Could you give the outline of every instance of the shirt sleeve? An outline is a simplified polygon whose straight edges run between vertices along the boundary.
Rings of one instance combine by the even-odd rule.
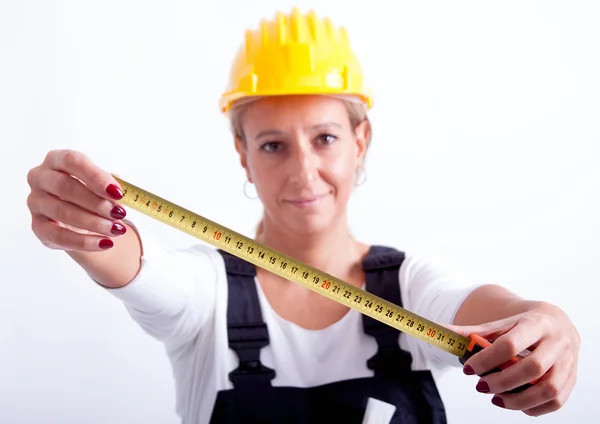
[[[468,280],[455,266],[448,261],[432,255],[407,255],[400,269],[400,284],[403,307],[409,311],[439,324],[452,324],[458,310],[465,299],[474,289],[482,285]],[[408,334],[400,340],[402,347],[413,353],[413,367],[420,369],[455,367],[461,367],[458,357],[433,345]]]
[[[128,312],[144,331],[159,341],[172,345],[184,343],[195,337],[214,310],[216,294],[217,270],[216,252],[204,245],[197,245],[187,248],[170,249],[162,245],[148,232],[126,219],[127,224],[136,229],[142,244],[142,254],[139,272],[130,283],[120,288],[105,288],[109,293],[122,301]]]

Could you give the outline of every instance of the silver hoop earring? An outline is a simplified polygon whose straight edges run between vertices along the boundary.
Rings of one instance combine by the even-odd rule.
[[[251,199],[253,200],[258,198],[258,194],[253,195],[255,196],[250,196],[248,193],[247,187],[250,183],[251,184],[247,179],[244,183],[243,188],[244,195],[249,199]],[[257,191],[255,190],[254,190],[255,192]]]
[[[358,186],[363,185],[366,180],[366,172],[365,168],[362,164],[357,167],[355,178],[355,185]]]

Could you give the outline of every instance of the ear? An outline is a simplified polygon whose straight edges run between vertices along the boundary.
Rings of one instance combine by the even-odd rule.
[[[236,136],[234,136],[234,141],[236,150],[238,153],[240,157],[240,162],[241,166],[245,169],[248,180],[252,183],[252,182],[248,166],[247,165],[247,154],[245,145],[244,141],[240,138]]]
[[[362,163],[368,147],[368,142],[370,134],[371,128],[369,120],[365,119],[355,127],[355,132],[357,151],[357,158],[361,164]]]

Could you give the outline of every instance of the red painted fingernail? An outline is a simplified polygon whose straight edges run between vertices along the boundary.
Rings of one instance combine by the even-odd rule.
[[[106,189],[106,192],[113,198],[117,200],[120,200],[123,196],[123,194],[120,188],[114,184],[110,184]]]
[[[471,375],[475,374],[475,373],[472,367],[468,365],[463,368],[463,372],[467,375]]]
[[[100,248],[107,249],[112,248],[114,244],[112,240],[108,239],[102,239],[101,241],[100,239],[99,246]]]
[[[112,227],[111,232],[116,235],[121,235],[125,233],[126,231],[126,227],[123,225],[119,223],[114,223]]]
[[[484,381],[480,381],[476,386],[476,390],[482,393],[489,393],[490,391],[489,385]]]
[[[494,405],[499,406],[497,407],[505,408],[505,406],[502,399],[498,397],[493,397],[491,401]]]
[[[118,219],[122,219],[126,216],[126,212],[125,209],[120,206],[116,206],[111,210],[110,214],[113,218]]]

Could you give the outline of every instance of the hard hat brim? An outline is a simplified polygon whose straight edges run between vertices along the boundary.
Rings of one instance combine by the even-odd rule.
[[[222,95],[219,101],[219,106],[222,113],[227,114],[231,111],[232,107],[266,97],[276,97],[302,95],[325,95],[335,97],[346,100],[355,101],[363,103],[367,109],[373,108],[373,97],[372,93],[368,91],[358,92],[344,92],[337,89],[332,89],[331,91],[325,90],[322,87],[318,90],[287,90],[284,92],[279,91],[267,92],[262,91],[260,94],[248,92],[248,93],[239,92],[229,93]]]

